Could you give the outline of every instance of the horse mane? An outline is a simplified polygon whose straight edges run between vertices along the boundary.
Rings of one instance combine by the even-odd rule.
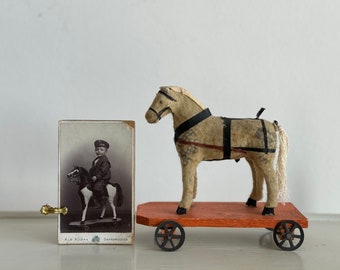
[[[200,107],[203,109],[205,108],[199,100],[193,96],[190,92],[183,88],[176,86],[164,86],[159,88],[161,89],[159,90],[171,90],[176,93],[179,93],[189,98],[194,102]]]

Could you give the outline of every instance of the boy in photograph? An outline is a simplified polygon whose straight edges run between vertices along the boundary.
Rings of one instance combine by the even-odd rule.
[[[106,141],[102,140],[97,140],[94,142],[96,157],[92,162],[92,166],[89,171],[91,179],[93,182],[91,188],[94,194],[94,197],[97,201],[97,203],[101,203],[103,197],[108,196],[106,186],[109,182],[111,178],[111,170],[110,172],[111,165],[106,155],[107,152],[110,146]]]

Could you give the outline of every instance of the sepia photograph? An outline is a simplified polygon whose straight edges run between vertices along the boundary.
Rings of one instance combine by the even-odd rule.
[[[96,121],[74,120],[61,120],[59,124],[59,204],[68,209],[68,214],[59,216],[59,230],[58,239],[60,244],[129,244],[133,243],[134,227],[134,165],[135,151],[134,147],[135,123],[131,121]]]

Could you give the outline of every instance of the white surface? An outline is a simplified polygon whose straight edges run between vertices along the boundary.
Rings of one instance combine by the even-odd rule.
[[[268,108],[262,116],[270,120],[278,120],[290,137],[290,151],[288,159],[288,184],[291,199],[302,212],[329,213],[340,213],[339,195],[340,185],[338,169],[340,158],[336,151],[340,147],[338,117],[339,113],[340,57],[340,2],[331,0],[272,1],[268,0],[249,1],[229,0],[123,1],[57,0],[1,0],[0,5],[0,118],[0,137],[2,154],[0,158],[0,211],[37,211],[43,203],[57,204],[57,124],[59,119],[131,119],[136,121],[136,203],[161,200],[179,200],[181,196],[181,179],[179,162],[173,143],[172,120],[168,117],[155,126],[147,125],[144,115],[160,85],[179,85],[185,87],[216,115],[235,117],[254,117],[260,107]],[[198,200],[242,201],[247,199],[251,186],[250,170],[244,162],[226,161],[202,164],[199,168]]]
[[[305,240],[301,247],[295,251],[289,252],[278,250],[272,239],[271,232],[264,229],[196,228],[185,228],[186,238],[183,246],[175,252],[163,252],[153,242],[154,227],[137,225],[135,245],[122,246],[116,245],[57,245],[56,225],[58,221],[54,218],[43,217],[41,218],[0,218],[0,262],[1,269],[11,270],[22,269],[33,270],[44,269],[61,269],[65,270],[72,269],[176,269],[251,269],[255,270],[276,269],[301,269],[316,270],[323,269],[331,270],[339,269],[340,262],[339,255],[339,242],[340,238],[337,232],[340,225],[340,221],[310,221],[310,228],[304,230],[305,234]]]

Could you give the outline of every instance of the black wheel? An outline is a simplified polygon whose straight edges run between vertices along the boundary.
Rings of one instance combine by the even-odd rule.
[[[185,232],[182,226],[178,223],[174,221],[169,220],[163,222],[158,225],[155,231],[155,241],[159,248],[165,251],[174,251],[180,248],[183,244],[185,240]]]
[[[302,228],[297,222],[290,220],[284,220],[277,223],[273,231],[273,236],[275,244],[281,249],[286,251],[290,251],[295,250],[301,246],[304,240],[304,233]]]

